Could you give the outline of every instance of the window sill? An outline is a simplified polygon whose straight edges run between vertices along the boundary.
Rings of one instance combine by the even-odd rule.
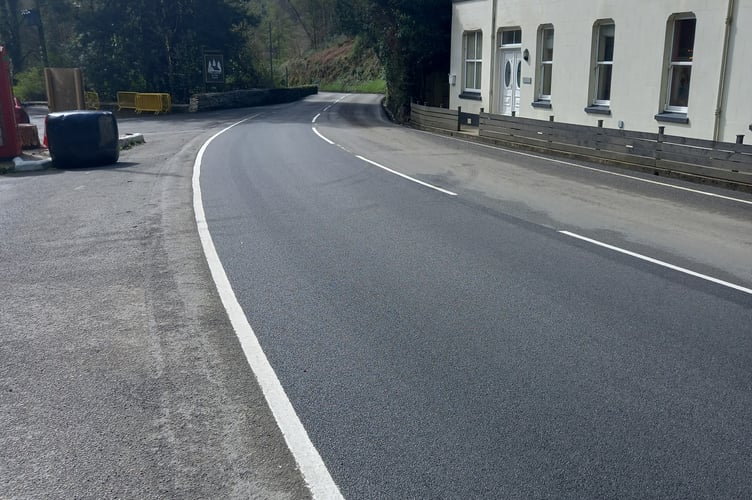
[[[656,114],[655,117],[656,121],[663,122],[675,123],[684,124],[688,124],[689,120],[686,113],[666,112]]]
[[[590,114],[611,115],[611,111],[609,106],[603,106],[593,105],[585,108],[584,111]]]
[[[544,100],[538,100],[531,103],[531,106],[535,108],[548,109],[552,109],[552,105],[550,101]]]
[[[459,96],[460,99],[482,101],[482,97],[480,93],[474,93],[462,92]]]

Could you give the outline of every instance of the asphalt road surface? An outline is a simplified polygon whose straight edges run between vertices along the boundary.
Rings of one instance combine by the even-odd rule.
[[[382,115],[375,96],[321,95],[293,105],[266,110],[219,135],[207,148],[202,163],[201,188],[208,227],[234,292],[312,441],[346,498],[749,498],[752,492],[752,198],[748,195],[574,162],[563,162],[476,145],[393,126]]]
[[[248,114],[248,110],[217,113],[120,119],[120,132],[144,132],[147,143],[122,153],[118,164],[110,167],[48,171],[0,177],[0,499],[117,498],[306,498],[310,494],[256,383],[218,297],[197,236],[191,190],[193,163],[200,145],[227,122]]]
[[[265,378],[252,371],[217,290],[199,240],[192,186],[195,159],[204,144],[200,185],[208,229],[236,298],[317,452],[345,498],[749,498],[752,494],[752,196],[619,170],[516,153],[394,126],[383,117],[376,96],[324,94],[286,105],[203,114],[120,119],[120,132],[142,132],[148,143],[123,152],[117,166],[0,176],[0,498],[305,498],[311,496],[298,465],[261,390]]]

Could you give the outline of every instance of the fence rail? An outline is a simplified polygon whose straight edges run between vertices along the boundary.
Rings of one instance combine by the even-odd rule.
[[[675,136],[665,135],[663,126],[656,133],[620,130],[556,122],[551,120],[537,120],[528,118],[504,116],[481,112],[478,116],[478,126],[472,128],[477,134],[480,141],[504,145],[557,153],[605,162],[617,162],[674,174],[684,174],[693,177],[743,184],[745,190],[752,190],[752,145],[741,144],[741,136],[737,143],[726,143]],[[411,104],[411,122],[419,128],[446,131],[453,133],[462,129],[461,117],[467,114],[460,109],[454,110]]]

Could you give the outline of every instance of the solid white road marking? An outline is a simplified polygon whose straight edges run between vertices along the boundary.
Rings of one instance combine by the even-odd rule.
[[[314,123],[314,125],[319,117],[320,117],[321,113],[317,114],[312,120],[312,123]]]
[[[331,145],[335,145],[335,143],[322,135],[323,134],[319,133],[316,127],[312,127],[312,129],[318,136],[329,144]]]
[[[749,294],[752,294],[752,289],[748,288],[728,282],[709,276],[656,259],[595,240],[567,231],[557,231],[561,234],[574,238],[614,251],[679,272],[711,282]]]
[[[386,167],[378,163],[356,154],[356,157],[368,163],[384,170],[393,174],[429,188],[433,189],[451,196],[457,196],[457,193],[452,192],[430,184],[396,171]]]
[[[393,174],[424,186],[433,189],[451,196],[457,196],[457,193],[452,192],[417,179],[391,169],[371,160],[359,155],[356,155],[343,146],[337,144],[326,137],[319,132],[316,127],[312,127],[313,132],[324,141],[331,145],[335,145],[344,151],[354,155],[359,159]],[[319,115],[317,114],[313,120],[314,124]],[[341,101],[344,97],[336,101],[337,102]]]
[[[343,498],[321,457],[309,437],[263,351],[234,292],[214,246],[204,211],[200,183],[201,165],[204,153],[213,140],[232,128],[258,116],[254,115],[230,126],[211,137],[200,149],[194,164],[193,183],[194,196],[193,201],[196,220],[201,241],[215,284],[247,360],[257,379],[272,412],[290,450],[314,498],[321,499],[339,499]]]
[[[518,155],[542,160],[605,174],[669,188],[702,195],[726,200],[749,205],[752,205],[752,201],[699,190],[675,185],[625,174],[600,169],[562,160],[555,159],[502,147],[490,145],[453,137],[454,140],[471,145],[510,153]],[[417,131],[430,135],[440,137],[447,137],[440,134],[419,130]]]

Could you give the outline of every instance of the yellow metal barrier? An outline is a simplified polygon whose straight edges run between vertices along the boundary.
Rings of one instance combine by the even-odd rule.
[[[100,102],[99,97],[97,92],[94,91],[90,91],[85,93],[85,101],[86,109],[93,110],[100,110]]]
[[[136,109],[136,92],[126,92],[118,91],[117,94],[118,111],[125,109]]]
[[[160,95],[162,95],[162,107],[163,105],[162,111],[166,112],[170,112],[171,110],[171,98],[170,94],[166,93]]]
[[[169,94],[159,93],[137,93],[135,99],[135,109],[137,113],[148,112],[153,112],[158,115],[161,112],[169,112],[171,108],[171,98]]]

